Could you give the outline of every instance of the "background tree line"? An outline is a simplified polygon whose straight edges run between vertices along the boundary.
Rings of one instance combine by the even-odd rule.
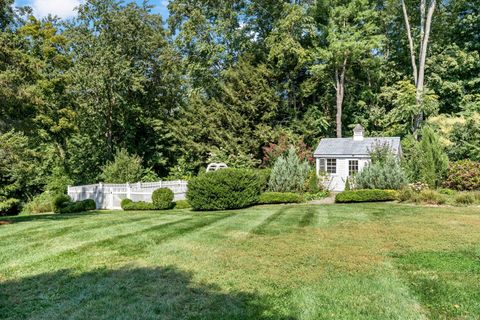
[[[299,151],[315,146],[321,137],[349,135],[352,125],[361,123],[369,135],[417,135],[417,129],[428,124],[443,137],[443,143],[450,158],[480,160],[480,2],[476,0],[429,2],[422,0],[229,0],[170,0],[168,21],[163,21],[147,2],[141,5],[110,0],[89,0],[79,7],[75,19],[62,21],[53,17],[36,19],[29,8],[13,8],[13,0],[0,2],[0,202],[12,198],[25,201],[44,191],[62,190],[68,184],[85,184],[108,179],[106,173],[115,171],[113,159],[131,157],[136,171],[124,179],[182,178],[194,174],[209,161],[223,161],[234,167],[259,167],[275,145],[296,145]],[[429,8],[434,6],[426,52],[422,56]],[[420,90],[417,79],[422,58],[425,58],[423,83]]]

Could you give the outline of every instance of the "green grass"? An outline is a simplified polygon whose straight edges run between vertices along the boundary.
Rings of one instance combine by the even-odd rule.
[[[440,208],[393,204],[354,204],[350,205],[269,205],[234,211],[197,213],[187,210],[172,210],[165,212],[94,212],[79,214],[21,216],[1,219],[12,223],[0,226],[0,319],[311,319],[480,319],[480,209],[459,207]]]

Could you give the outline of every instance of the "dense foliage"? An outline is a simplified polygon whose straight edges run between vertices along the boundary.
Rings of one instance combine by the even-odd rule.
[[[286,155],[283,155],[277,158],[270,174],[270,177],[267,190],[275,192],[295,192],[304,191],[307,178],[310,170],[308,162],[299,157],[294,147],[291,147],[288,151]]]
[[[68,202],[64,203],[60,209],[60,213],[77,213],[84,212],[97,209],[96,208],[95,200],[89,199],[80,201],[72,202]]]
[[[154,190],[152,194],[152,202],[155,208],[159,210],[163,210],[172,208],[173,206],[174,193],[168,188],[160,188],[155,190]]]
[[[469,160],[462,160],[464,161],[453,162],[449,165],[447,177],[444,183],[445,187],[457,190],[480,190],[480,162],[476,162]]]
[[[355,188],[360,189],[389,189],[398,190],[407,183],[406,175],[401,167],[399,161],[389,148],[388,146],[376,146],[374,150],[371,151],[371,162],[368,164],[358,173],[352,178]],[[346,183],[346,190],[350,190],[350,178]]]
[[[211,210],[234,209],[247,207],[257,203],[262,189],[263,183],[262,179],[257,172],[245,169],[224,169],[216,171],[202,174],[197,177],[190,180],[188,184],[187,199],[191,206],[195,210]]]
[[[394,190],[367,189],[360,189],[358,190],[354,190],[344,191],[340,193],[335,196],[335,202],[340,203],[368,202],[392,201],[397,199],[397,192]]]
[[[64,192],[66,185],[105,182],[134,182],[169,177],[175,179],[193,177],[209,162],[224,162],[234,168],[252,168],[274,165],[293,144],[301,160],[311,161],[311,151],[322,137],[348,135],[354,124],[361,123],[370,136],[384,135],[413,136],[426,142],[410,142],[411,148],[405,148],[409,179],[438,186],[445,171],[445,160],[431,136],[442,133],[440,143],[452,160],[480,160],[479,118],[480,104],[480,77],[479,0],[461,0],[438,3],[434,12],[425,62],[424,88],[419,90],[412,66],[401,1],[286,1],[258,0],[206,1],[172,0],[168,3],[169,15],[167,22],[146,2],[139,4],[114,0],[82,0],[74,19],[64,21],[51,17],[35,18],[28,9],[14,8],[14,2],[9,0],[0,4],[0,102],[0,203],[11,212],[17,212],[20,205],[45,191]],[[420,2],[404,1],[410,16],[413,52],[419,52],[422,31]],[[299,190],[299,180],[289,187],[275,172],[271,190],[280,191]],[[415,131],[426,123],[432,124],[433,135]],[[444,120],[433,123],[436,116]]]

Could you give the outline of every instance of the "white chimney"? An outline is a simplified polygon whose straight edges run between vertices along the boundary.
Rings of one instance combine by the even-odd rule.
[[[353,132],[353,140],[356,141],[362,141],[364,138],[364,128],[359,124],[357,124],[354,129]]]

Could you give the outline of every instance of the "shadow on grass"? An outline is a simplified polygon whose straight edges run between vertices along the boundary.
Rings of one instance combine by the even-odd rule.
[[[112,211],[106,211],[104,212],[96,210],[97,211],[92,211],[77,213],[73,213],[57,214],[53,213],[31,214],[26,215],[6,216],[0,216],[0,221],[5,221],[9,223],[15,223],[35,221],[44,220],[51,220],[49,221],[58,220],[64,220],[82,217],[89,216],[104,214],[112,214]],[[124,211],[118,211],[122,213]]]
[[[170,267],[163,268],[125,268],[117,270],[97,270],[92,272],[77,274],[68,269],[13,281],[0,282],[0,319],[21,319],[25,318],[38,319],[72,318],[77,319],[226,319],[294,319],[296,318],[277,315],[264,303],[262,298],[254,294],[237,292],[231,293],[221,292],[217,286],[210,284],[200,284],[192,282],[192,274]]]

